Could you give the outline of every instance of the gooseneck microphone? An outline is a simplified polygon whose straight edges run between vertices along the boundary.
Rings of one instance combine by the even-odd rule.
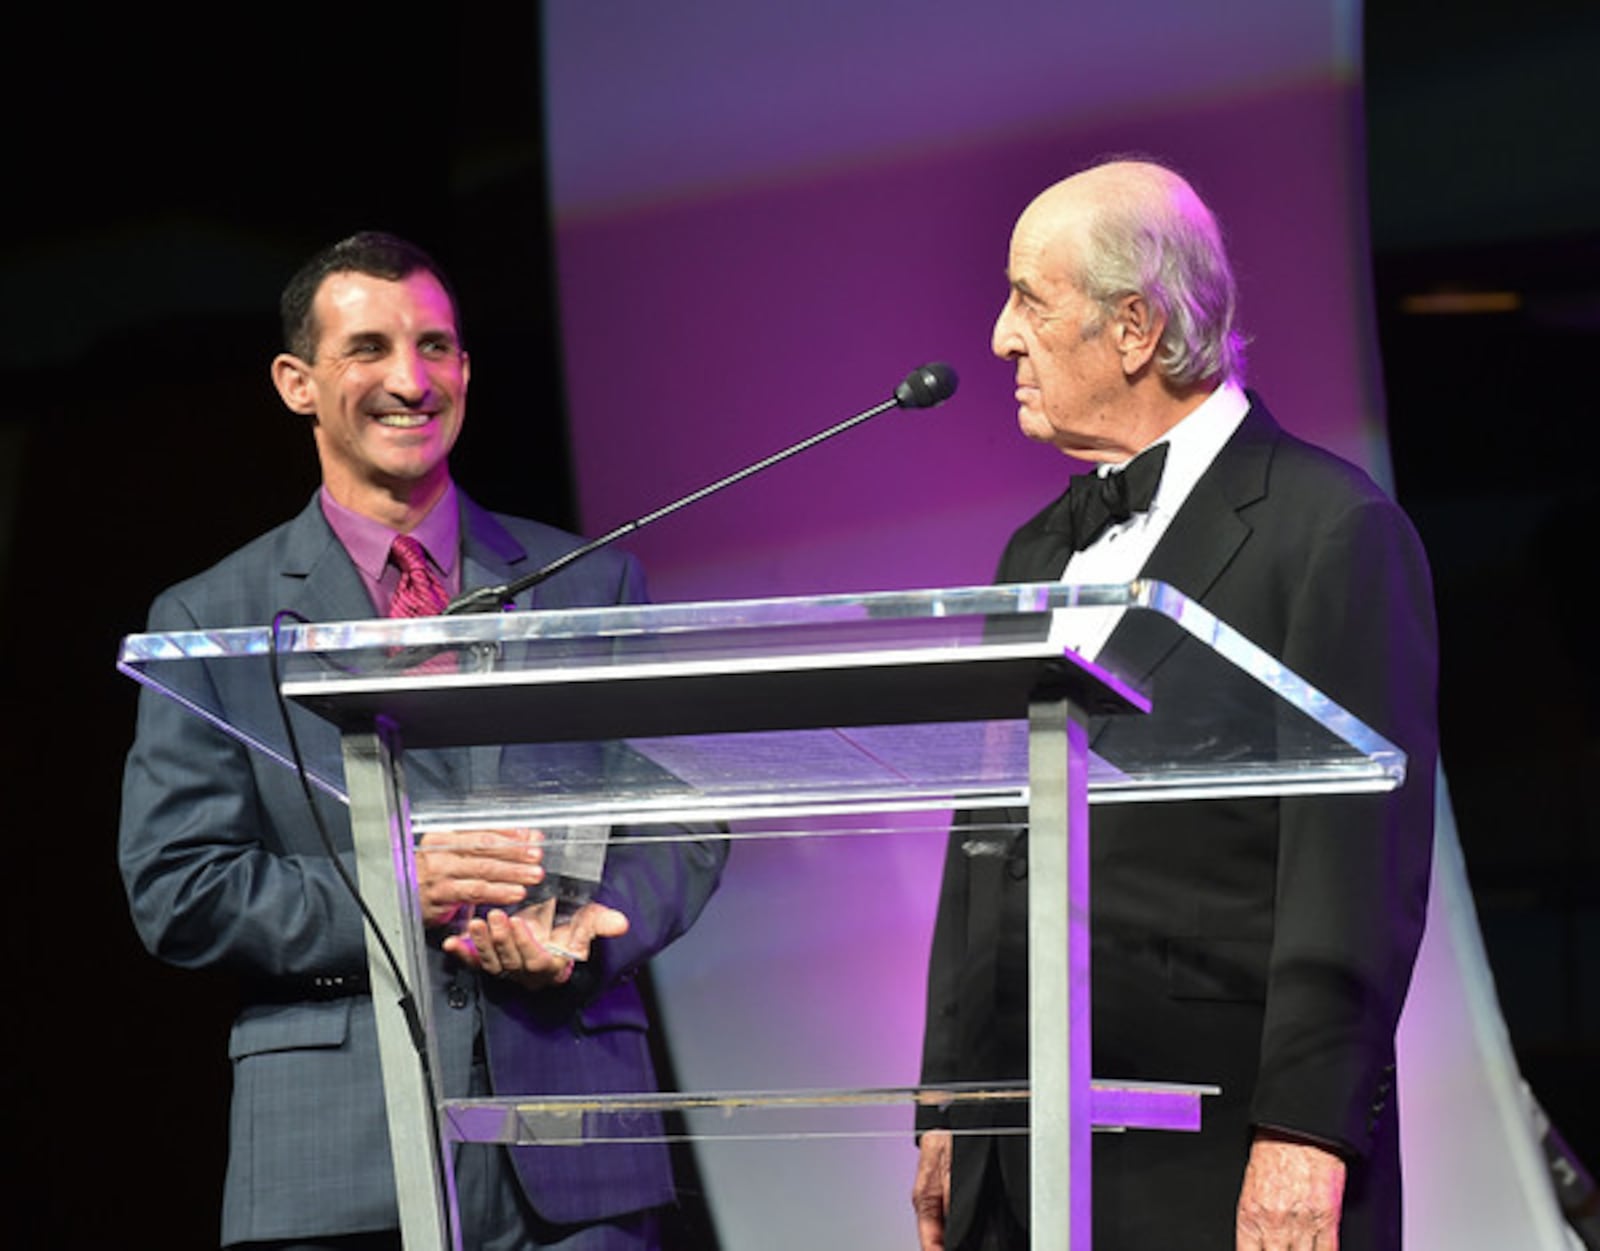
[[[653,522],[816,445],[893,408],[919,409],[937,406],[954,394],[958,384],[957,374],[948,364],[933,362],[912,370],[896,388],[893,397],[836,425],[784,449],[654,511],[622,525],[604,535],[577,548],[532,573],[506,584],[478,589],[454,600],[445,610],[448,615],[500,611],[521,592],[538,585],[584,557]]]
[[[933,362],[914,370],[896,387],[893,403],[902,408],[915,409],[938,406],[953,395],[958,385],[957,375],[949,365],[941,362]]]

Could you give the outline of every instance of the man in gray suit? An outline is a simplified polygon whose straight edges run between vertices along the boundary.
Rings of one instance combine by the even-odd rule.
[[[151,952],[179,966],[226,970],[240,979],[243,1003],[230,1040],[234,1085],[223,1245],[280,1248],[399,1248],[397,1212],[360,915],[324,849],[305,798],[291,774],[147,689],[125,775],[119,854],[134,921]],[[323,485],[301,514],[156,599],[151,631],[267,625],[281,609],[318,621],[397,615],[476,587],[505,584],[579,546],[578,538],[527,520],[487,513],[454,487],[447,459],[462,426],[470,372],[454,295],[442,271],[418,248],[392,236],[366,232],[319,252],[291,281],[283,296],[285,351],[272,362],[272,378],[287,407],[310,419]],[[687,929],[716,887],[727,844],[633,838],[613,846],[596,898],[557,932],[518,907],[544,876],[537,835],[515,830],[427,835],[417,860],[444,1087],[448,1094],[629,1092],[654,1088],[644,1005],[634,979],[646,961]],[[657,1246],[660,1207],[674,1198],[670,1165],[662,1145],[622,1143],[576,1148],[461,1147],[456,1160],[465,1245],[476,1248],[590,1251]],[[518,607],[564,608],[640,601],[643,581],[632,558],[602,550],[544,583]],[[221,665],[210,672],[220,709],[235,723],[273,716],[270,683]],[[294,710],[308,753],[336,752],[332,727]],[[346,809],[319,796],[323,819],[345,860],[351,839]]]

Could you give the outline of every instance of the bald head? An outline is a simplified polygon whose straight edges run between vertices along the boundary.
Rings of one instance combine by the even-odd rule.
[[[1143,161],[1114,161],[1087,169],[1048,188],[1028,206],[1018,224],[1053,240],[1055,255],[1068,278],[1107,315],[1121,296],[1141,294],[1166,326],[1154,363],[1158,373],[1176,387],[1243,380],[1242,338],[1234,326],[1237,291],[1215,217],[1186,180],[1165,166]]]
[[[1164,200],[1174,203],[1184,203],[1205,216],[1210,215],[1190,185],[1175,171],[1153,162],[1130,160],[1117,160],[1094,166],[1059,181],[1037,196],[1026,212],[1074,207],[1096,209],[1116,204],[1149,206]]]
[[[993,350],[1016,365],[1019,421],[1024,433],[1083,459],[1113,461],[1135,454],[1159,438],[1224,381],[1242,381],[1241,339],[1233,327],[1235,287],[1215,219],[1187,182],[1169,169],[1146,162],[1120,161],[1097,166],[1051,186],[1027,206],[1014,229],[1008,263],[1011,294],[996,323]]]

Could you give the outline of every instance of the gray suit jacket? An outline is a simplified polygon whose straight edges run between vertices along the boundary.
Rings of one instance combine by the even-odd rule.
[[[227,1242],[317,1236],[395,1227],[397,1218],[370,998],[318,992],[312,980],[366,969],[361,920],[321,846],[294,776],[148,689],[141,695],[137,732],[125,773],[119,856],[135,924],[152,953],[182,967],[224,969],[241,979],[244,1001],[230,1040],[234,1082],[223,1238]],[[599,897],[630,917],[628,935],[605,941],[574,984],[535,995],[477,975],[434,948],[432,969],[444,1087],[451,1095],[467,1094],[475,1040],[482,1036],[496,1090],[561,1094],[654,1089],[644,1005],[632,978],[647,960],[688,928],[716,886],[727,844],[640,840],[612,847]],[[314,499],[300,515],[157,598],[149,616],[150,631],[264,625],[282,608],[314,620],[367,619],[373,610],[358,574]],[[660,1145],[521,1148],[512,1152],[528,1198],[544,1218],[559,1223],[588,1221],[671,1201],[673,1190],[668,1157]],[[487,513],[462,496],[463,588],[503,583],[552,561],[580,540],[537,523]],[[643,581],[633,559],[604,549],[538,587],[527,607],[560,608],[640,601]],[[215,698],[232,719],[263,721],[274,697],[263,672],[230,662],[210,668]],[[295,708],[298,733],[312,754],[336,752],[332,727]],[[348,813],[319,794],[325,820],[351,868]]]

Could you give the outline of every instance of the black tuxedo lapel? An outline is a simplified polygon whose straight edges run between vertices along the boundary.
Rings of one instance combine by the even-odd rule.
[[[1273,447],[1282,431],[1253,394],[1250,412],[1195,485],[1141,571],[1141,578],[1165,582],[1195,601],[1203,600],[1252,536],[1253,528],[1244,513],[1265,496]],[[1150,676],[1183,635],[1154,613],[1138,612],[1127,615],[1104,650],[1107,663],[1122,677],[1147,690]]]
[[[1251,396],[1251,408],[1241,424],[1198,481],[1141,572],[1141,576],[1170,583],[1192,599],[1202,600],[1252,533],[1241,513],[1265,496],[1272,449],[1280,431],[1259,401]]]
[[[1060,579],[1072,554],[1072,527],[1066,492],[1021,529],[1013,538],[1003,555],[996,579],[998,583],[1051,581]]]

